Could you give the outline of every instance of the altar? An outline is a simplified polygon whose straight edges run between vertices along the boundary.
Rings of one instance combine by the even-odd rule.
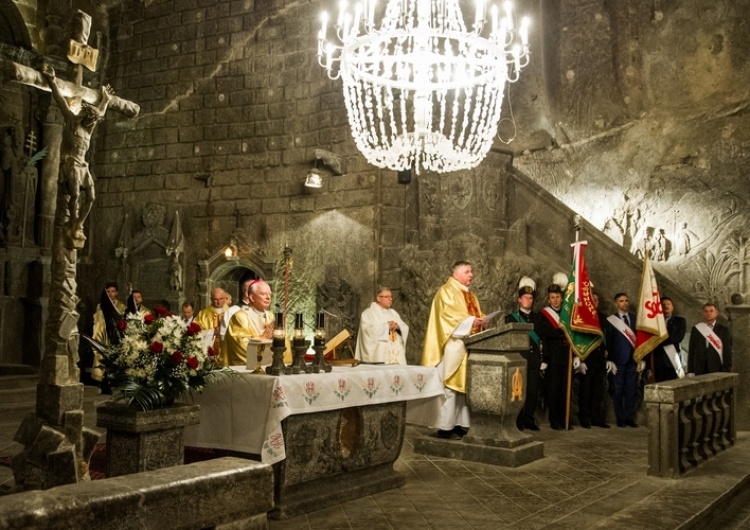
[[[276,507],[270,517],[283,518],[320,509],[342,501],[400,486],[404,479],[393,470],[393,463],[398,458],[403,444],[408,403],[418,413],[410,420],[422,424],[432,423],[444,391],[437,372],[433,367],[381,365],[360,365],[356,367],[336,366],[328,373],[275,376],[252,374],[243,367],[233,367],[239,374],[236,378],[212,385],[195,396],[195,403],[200,405],[200,424],[186,427],[184,439],[186,445],[224,450],[248,455],[274,466]]]

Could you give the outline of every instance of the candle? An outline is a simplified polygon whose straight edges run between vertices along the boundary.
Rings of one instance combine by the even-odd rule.
[[[317,319],[316,328],[321,329],[325,327],[325,316],[323,312],[319,312],[317,315]]]
[[[284,326],[284,317],[283,312],[277,312],[275,318],[275,328],[278,328],[283,330]]]
[[[304,328],[303,318],[303,314],[298,312],[295,316],[295,328],[296,330],[300,330]]]

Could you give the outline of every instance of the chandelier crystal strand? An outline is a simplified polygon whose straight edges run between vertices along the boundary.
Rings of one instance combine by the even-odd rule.
[[[485,0],[478,0],[469,30],[457,0],[387,0],[385,5],[378,5],[376,0],[360,0],[351,7],[346,0],[341,0],[335,24],[330,29],[328,16],[324,13],[318,39],[318,60],[331,79],[342,79],[347,112],[355,143],[368,161],[376,166],[396,170],[411,169],[444,172],[471,168],[480,163],[490,149],[499,122],[505,83],[518,80],[520,71],[529,62],[528,19],[516,24],[510,2],[505,2],[502,17],[497,5],[485,5]]]

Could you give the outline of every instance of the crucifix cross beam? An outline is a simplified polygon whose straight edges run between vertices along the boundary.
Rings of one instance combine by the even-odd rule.
[[[0,69],[4,79],[13,81],[48,92],[51,90],[47,81],[39,71],[3,58],[0,63]],[[67,98],[78,98],[92,105],[98,105],[101,98],[100,91],[59,79],[57,83],[62,95]],[[108,108],[129,118],[137,116],[140,110],[139,105],[131,101],[112,95]]]

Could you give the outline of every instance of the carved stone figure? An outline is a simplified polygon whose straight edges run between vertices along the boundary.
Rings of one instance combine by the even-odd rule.
[[[94,181],[89,169],[86,157],[90,145],[91,135],[96,125],[103,120],[114,90],[107,84],[102,88],[99,106],[91,105],[82,100],[74,100],[69,103],[63,96],[57,84],[54,69],[45,64],[41,72],[47,80],[53,96],[64,116],[64,129],[61,148],[60,165],[60,178],[65,192],[68,196],[69,234],[76,248],[82,248],[85,240],[83,229],[84,222],[90,212],[95,196]]]
[[[683,256],[687,255],[690,251],[693,245],[693,242],[698,239],[696,234],[687,228],[687,222],[681,223],[681,227],[676,230],[675,239],[675,244],[678,255]]]

